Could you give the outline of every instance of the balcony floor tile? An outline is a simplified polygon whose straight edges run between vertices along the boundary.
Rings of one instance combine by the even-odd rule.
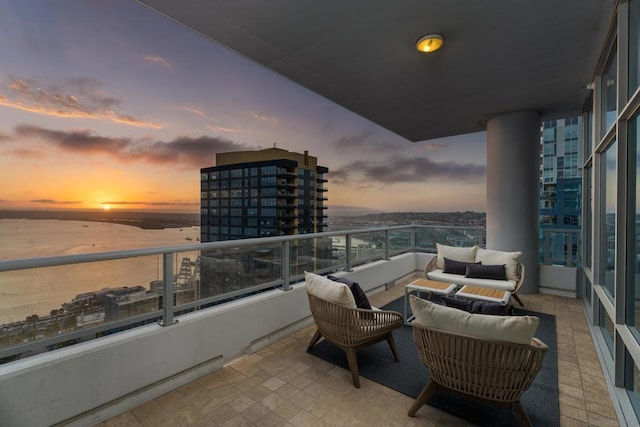
[[[227,364],[221,369],[102,423],[104,427],[154,425],[267,426],[319,426],[324,425],[367,426],[371,425],[404,426],[469,426],[468,422],[428,405],[423,406],[413,419],[406,414],[414,399],[362,377],[360,390],[353,387],[349,372],[306,353],[306,346],[316,328],[312,326],[303,329],[250,355],[243,356]],[[578,300],[541,294],[520,296],[527,309],[556,315],[558,332],[558,358],[561,426],[618,425],[612,401],[604,385],[604,378],[581,304]],[[405,277],[395,287],[369,297],[371,304],[378,307],[404,295],[404,286],[416,277]]]

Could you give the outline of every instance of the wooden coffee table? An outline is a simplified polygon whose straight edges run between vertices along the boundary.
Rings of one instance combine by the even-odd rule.
[[[508,291],[476,286],[466,285],[457,291],[455,295],[459,297],[481,300],[500,303],[506,305],[509,301],[512,294]]]
[[[404,304],[404,310],[405,324],[409,324],[416,317],[412,315],[409,317],[407,316],[408,310],[408,306],[409,294],[414,292],[419,298],[423,292],[428,294],[427,299],[431,299],[433,294],[440,295],[449,295],[457,288],[456,284],[441,282],[421,278],[413,281],[405,287]]]

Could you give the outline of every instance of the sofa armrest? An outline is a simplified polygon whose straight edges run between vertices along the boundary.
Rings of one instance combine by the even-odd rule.
[[[437,266],[437,255],[433,257],[427,264],[424,271],[425,273],[425,275],[431,271],[435,270]]]

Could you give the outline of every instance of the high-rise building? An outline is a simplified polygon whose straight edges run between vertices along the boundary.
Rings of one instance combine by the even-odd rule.
[[[548,263],[557,263],[561,260],[571,259],[574,266],[577,261],[577,237],[581,228],[582,175],[579,167],[582,163],[581,156],[583,142],[584,138],[582,117],[571,117],[560,119],[543,121],[541,135],[540,190],[540,243],[541,260],[545,262],[545,250]],[[571,257],[568,256],[571,249]]]
[[[329,169],[317,164],[317,158],[309,155],[307,151],[302,154],[273,147],[265,150],[220,153],[216,155],[216,166],[201,169],[201,241],[206,242],[322,232],[325,227],[326,192],[324,175]],[[236,252],[208,250],[203,252],[200,261],[200,297],[222,297],[226,295],[242,293],[244,289],[251,288],[275,281],[281,276],[280,245],[261,245],[254,247],[244,247]],[[290,244],[290,273],[295,274],[319,268],[317,259],[329,257],[331,250],[326,241],[309,240]]]
[[[307,151],[302,154],[273,147],[263,150],[220,153],[216,154],[216,166],[201,169],[201,241],[206,242],[294,234],[322,232],[325,226],[326,192],[324,174],[328,172],[328,168],[317,165],[317,158],[309,155]]]

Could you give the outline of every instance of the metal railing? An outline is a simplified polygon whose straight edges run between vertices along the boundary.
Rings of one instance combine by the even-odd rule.
[[[573,228],[540,228],[542,237],[540,248],[540,262],[545,265],[559,265],[569,267],[577,267],[581,266],[580,249],[580,243],[581,230]]]
[[[60,307],[40,308],[39,314],[32,309],[17,316],[22,320],[0,321],[0,363],[99,337],[153,322],[168,326],[176,322],[180,315],[272,289],[290,290],[292,284],[304,280],[304,271],[313,271],[321,274],[338,271],[350,271],[357,266],[412,251],[435,252],[435,242],[458,246],[484,245],[485,228],[410,225],[337,231],[320,233],[248,239],[86,254],[0,261],[0,287],[0,291],[7,291],[28,282],[43,281],[40,298],[58,292],[55,283],[86,279]],[[149,286],[140,285],[145,280]]]

